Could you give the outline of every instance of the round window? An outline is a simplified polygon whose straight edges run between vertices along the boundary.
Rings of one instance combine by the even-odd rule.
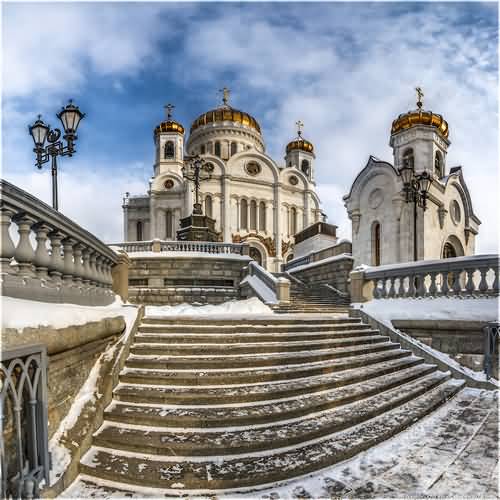
[[[298,182],[299,182],[297,177],[295,176],[290,176],[289,180],[290,184],[294,185],[294,186],[298,184]]]
[[[174,183],[172,179],[167,179],[164,184],[164,186],[168,191],[168,189],[172,189],[174,185]]]
[[[461,211],[459,203],[455,200],[452,200],[450,204],[450,212],[452,221],[456,224],[460,223],[461,219]]]
[[[258,175],[261,171],[261,167],[260,166],[257,162],[253,161],[249,162],[245,165],[245,171],[246,171],[248,175],[254,176]]]

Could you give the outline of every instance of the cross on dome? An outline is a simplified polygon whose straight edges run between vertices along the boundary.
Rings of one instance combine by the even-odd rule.
[[[423,105],[423,101],[422,99],[424,95],[423,91],[422,91],[421,87],[416,87],[417,99],[417,106],[420,110],[421,109]]]
[[[172,112],[175,107],[175,106],[170,103],[168,103],[168,104],[164,106],[166,113],[167,120],[171,120],[172,116]]]
[[[224,106],[228,106],[229,99],[230,93],[230,89],[226,88],[228,87],[223,87],[225,88],[219,90],[219,93],[222,93],[222,98],[223,104]]]
[[[297,126],[298,132],[298,136],[301,137],[302,135],[302,129],[304,125],[304,123],[300,120],[299,120],[295,123]]]

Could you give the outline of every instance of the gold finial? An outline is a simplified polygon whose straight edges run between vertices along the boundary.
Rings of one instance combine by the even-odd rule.
[[[421,109],[423,105],[423,101],[422,99],[424,95],[423,91],[422,91],[421,87],[416,87],[417,99],[417,106],[420,110]]]
[[[219,90],[220,93],[222,93],[222,97],[223,105],[227,106],[229,101],[230,90],[226,87],[223,87],[225,88]]]
[[[168,103],[168,104],[164,106],[166,113],[167,120],[171,120],[172,116],[172,110],[176,107],[170,103]]]
[[[300,120],[299,120],[295,123],[297,126],[299,139],[301,137],[302,133],[302,128],[304,125],[304,123]]]

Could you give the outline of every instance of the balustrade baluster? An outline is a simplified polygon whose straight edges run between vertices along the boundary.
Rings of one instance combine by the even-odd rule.
[[[434,272],[430,272],[430,280],[431,280],[429,288],[427,295],[432,297],[436,297],[438,289],[436,283],[436,278],[438,273]]]
[[[63,269],[63,281],[68,285],[72,284],[73,280],[74,269],[73,250],[76,240],[69,238],[65,238],[62,242],[63,246],[64,256],[63,260],[64,264]]]
[[[14,257],[18,265],[18,274],[23,277],[34,277],[35,275],[33,271],[33,264],[35,253],[30,241],[31,226],[35,223],[35,220],[31,217],[24,213],[21,213],[14,216],[13,220],[18,226],[19,240],[14,255]]]
[[[442,296],[448,296],[450,290],[449,285],[448,278],[449,272],[445,271],[441,273],[442,279],[441,292]]]
[[[63,260],[61,254],[61,242],[65,235],[58,230],[54,230],[48,234],[51,244],[51,259],[49,269],[49,274],[55,283],[60,283],[64,270],[64,265]]]
[[[0,239],[0,273],[4,274],[5,273],[13,274],[15,271],[10,264],[15,252],[15,246],[11,238],[9,230],[14,213],[15,212],[3,206],[0,210],[1,238]]]
[[[82,258],[82,251],[85,246],[80,243],[76,243],[73,248],[74,266],[73,276],[74,274],[74,280],[76,284],[81,284],[84,273]]]
[[[381,298],[387,298],[388,294],[387,289],[387,279],[388,278],[384,277],[380,280],[382,281]]]
[[[461,293],[461,289],[462,289],[460,281],[461,277],[461,272],[457,271],[453,273],[453,280],[452,289],[455,296],[459,296]]]
[[[48,271],[51,260],[46,244],[49,232],[53,229],[51,227],[43,222],[39,222],[31,226],[36,235],[37,246],[35,251],[34,264],[35,265],[38,278],[46,280],[48,279]]]
[[[479,269],[481,277],[480,283],[479,284],[478,289],[481,294],[486,294],[487,290],[488,292],[487,273],[489,268],[485,267],[480,267]]]
[[[417,284],[416,296],[420,297],[424,297],[426,294],[425,279],[425,275],[423,274],[417,274],[416,277],[416,286]]]
[[[388,293],[388,297],[390,298],[394,298],[396,294],[395,291],[395,285],[394,287],[395,281],[395,277],[391,277],[389,278],[390,286]]]
[[[89,269],[90,273],[89,276],[90,280],[90,284],[94,286],[97,286],[97,270],[96,266],[97,252],[93,251],[91,251],[89,258]]]
[[[90,285],[91,280],[90,257],[91,250],[87,247],[84,246],[83,250],[82,251],[83,273],[83,278],[82,282],[86,285]]]
[[[408,286],[407,297],[412,298],[416,297],[416,289],[415,284],[416,276],[412,274],[411,273],[408,277]]]
[[[380,297],[380,292],[378,286],[379,281],[378,279],[374,279],[372,280],[373,284],[373,288],[372,295],[374,299],[379,299]]]

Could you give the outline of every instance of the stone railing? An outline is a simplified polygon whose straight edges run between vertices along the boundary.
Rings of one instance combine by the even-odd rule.
[[[225,243],[215,242],[193,241],[163,241],[155,238],[155,240],[145,241],[118,243],[111,245],[122,249],[133,256],[133,252],[197,252],[213,254],[225,254],[248,255],[248,245],[240,243]]]
[[[267,303],[272,304],[285,303],[290,301],[290,280],[281,277],[277,278],[254,261],[250,261],[247,267],[247,274],[239,286],[244,290],[246,287],[250,287],[260,299]],[[244,292],[243,295],[249,296],[249,294]]]
[[[351,254],[352,250],[352,245],[350,241],[345,240],[337,244],[309,254],[302,257],[299,257],[288,262],[281,267],[284,272],[289,271],[297,267],[315,262],[318,262],[327,258],[337,256],[343,254]]]
[[[477,256],[413,262],[375,267],[355,270],[351,272],[351,296],[352,302],[360,302],[373,299],[423,297],[486,296],[499,295],[499,255],[477,255]]]
[[[63,302],[87,305],[105,305],[111,303],[115,296],[112,290],[112,269],[118,260],[118,255],[105,244],[71,220],[32,195],[1,179],[0,190],[0,217],[1,229],[0,252],[0,270],[2,295],[24,299],[51,302]],[[15,244],[11,236],[11,224],[16,224],[19,237]],[[31,243],[36,240],[35,249]]]

